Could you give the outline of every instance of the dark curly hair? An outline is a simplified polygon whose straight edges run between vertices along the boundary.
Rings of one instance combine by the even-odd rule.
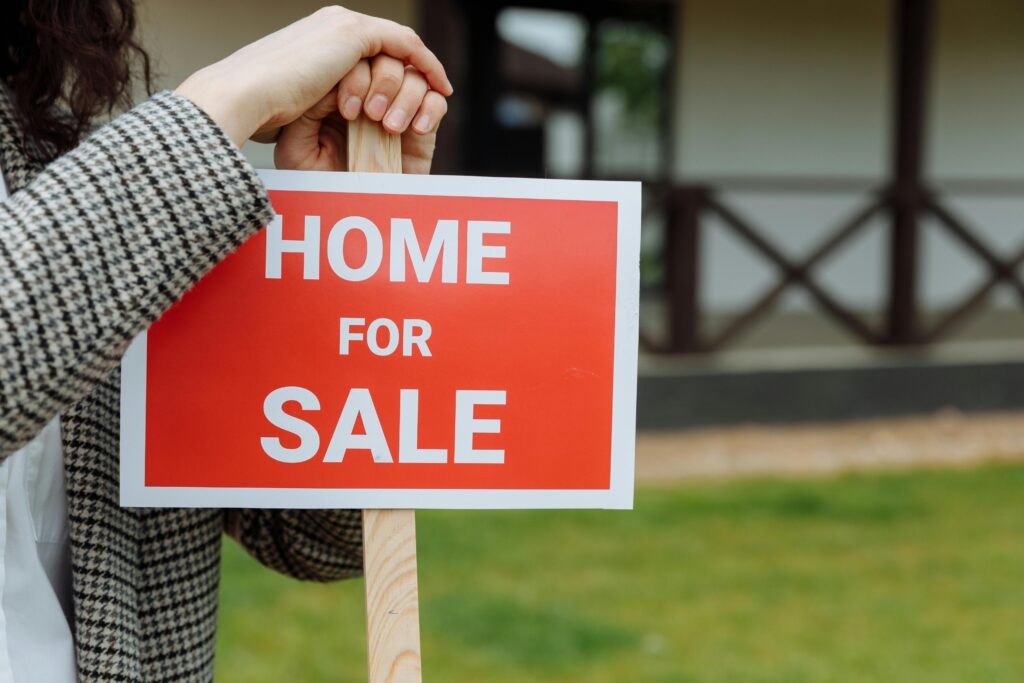
[[[13,92],[17,114],[28,138],[36,142],[25,151],[39,160],[48,160],[74,147],[96,118],[130,105],[133,79],[140,77],[147,91],[151,90],[151,60],[135,39],[136,14],[133,0],[0,0],[0,76]]]

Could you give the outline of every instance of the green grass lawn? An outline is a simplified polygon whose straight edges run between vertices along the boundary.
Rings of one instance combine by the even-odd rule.
[[[418,512],[424,677],[436,683],[570,682],[777,683],[864,681],[948,683],[1024,680],[1024,466],[992,466],[974,470],[860,475],[828,480],[784,481],[766,480],[639,489],[634,512]],[[230,541],[225,544],[218,650],[218,682],[366,682],[363,581],[331,585],[297,584],[259,567]]]

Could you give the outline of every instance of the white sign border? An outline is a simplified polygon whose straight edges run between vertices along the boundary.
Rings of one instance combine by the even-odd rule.
[[[629,509],[633,507],[638,339],[641,184],[637,182],[559,180],[387,174],[386,188],[381,185],[382,174],[311,172],[259,170],[260,177],[268,190],[301,191],[328,191],[352,193],[602,201],[616,202],[618,209],[613,393],[610,488],[591,490],[511,489],[388,489],[188,487],[146,487],[144,476],[147,334],[143,332],[131,344],[122,361],[120,459],[120,505],[127,507],[248,507],[273,508],[538,509],[574,508]]]

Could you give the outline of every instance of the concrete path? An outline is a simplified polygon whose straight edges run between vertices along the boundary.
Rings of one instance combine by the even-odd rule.
[[[676,432],[640,432],[637,449],[637,483],[666,483],[686,479],[727,478],[750,476],[811,476],[855,470],[893,469],[917,467],[961,467],[994,460],[1024,460],[1024,413],[965,415],[951,410],[924,417],[862,421],[823,425],[779,426],[744,426]]]

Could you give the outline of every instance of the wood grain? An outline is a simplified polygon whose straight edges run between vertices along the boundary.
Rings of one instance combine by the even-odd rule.
[[[349,123],[347,154],[349,171],[397,173],[402,173],[401,141],[399,136],[387,133],[380,124],[361,115],[358,119]]]
[[[421,667],[415,526],[415,512],[411,510],[363,510],[364,565],[368,643],[369,683],[422,683]],[[402,169],[400,137],[389,134],[378,124],[362,116],[348,125],[348,167],[350,171],[400,173]]]
[[[370,683],[418,683],[422,680],[421,671],[415,528],[415,512],[411,510],[363,510],[364,547],[364,569],[366,580],[366,601]]]

